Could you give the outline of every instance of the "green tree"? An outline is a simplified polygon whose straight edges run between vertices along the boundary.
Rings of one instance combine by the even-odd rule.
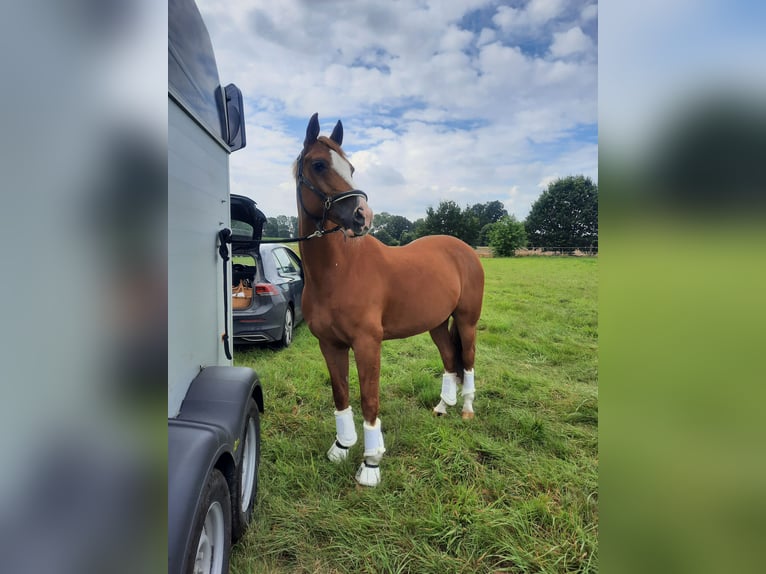
[[[405,245],[415,240],[417,237],[414,231],[406,231],[402,233],[400,240],[400,245]]]
[[[386,245],[393,246],[399,246],[399,241],[393,237],[391,235],[384,227],[380,229],[375,229],[372,234],[379,240]]]
[[[460,207],[453,201],[441,201],[436,209],[430,206],[426,209],[426,216],[423,226],[423,235],[451,235],[455,237],[461,237],[463,230],[463,213]]]
[[[268,217],[263,227],[262,234],[265,237],[277,237],[278,233],[279,225],[278,227],[277,219],[273,217]]]
[[[478,241],[478,245],[484,246],[489,245],[489,233],[493,226],[495,222],[491,223],[488,223],[483,226],[480,231]]]
[[[277,229],[277,237],[288,237],[292,236],[294,230],[293,225],[291,218],[285,215],[279,215],[276,217]]]
[[[496,222],[490,225],[488,232],[490,246],[495,257],[506,257],[514,255],[515,250],[526,246],[527,242],[527,236],[524,223],[517,221],[515,217],[506,215]]]
[[[533,205],[525,223],[526,231],[531,247],[566,248],[570,252],[577,248],[598,248],[598,188],[590,178],[579,175],[558,179],[551,183]]]
[[[461,235],[458,237],[470,245],[475,246],[479,244],[479,239],[480,231],[482,226],[480,217],[473,212],[469,206],[466,207],[462,214],[462,224]]]
[[[413,229],[413,223],[405,217],[398,215],[393,215],[386,212],[375,213],[373,224],[373,235],[387,245],[397,245],[402,244],[402,236]]]
[[[478,217],[479,221],[479,228],[482,229],[487,225],[498,221],[503,217],[508,215],[507,211],[501,201],[497,200],[480,204],[475,204],[468,208],[470,212]]]
[[[425,219],[423,218],[419,218],[413,222],[413,232],[416,238],[422,237],[426,235],[425,228],[426,230]]]
[[[417,221],[415,227],[418,236],[429,235],[451,235],[460,239],[471,245],[476,245],[480,229],[478,217],[467,206],[464,211],[453,201],[441,201],[437,208],[429,207],[426,211],[426,217],[420,226]]]
[[[392,236],[400,240],[403,233],[411,230],[413,226],[412,222],[405,217],[398,215],[392,215],[390,220],[387,225],[387,229]]]

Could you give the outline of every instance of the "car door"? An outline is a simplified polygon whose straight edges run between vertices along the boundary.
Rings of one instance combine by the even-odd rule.
[[[293,252],[283,247],[278,247],[272,252],[278,273],[283,282],[281,286],[289,292],[284,295],[294,302],[295,318],[296,325],[302,318],[302,306],[303,274],[301,262]]]

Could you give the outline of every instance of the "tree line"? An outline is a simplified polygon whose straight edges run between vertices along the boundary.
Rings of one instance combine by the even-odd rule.
[[[534,203],[526,219],[522,222],[510,215],[500,201],[473,204],[462,208],[454,201],[442,201],[436,208],[428,207],[425,217],[412,222],[404,217],[383,212],[374,216],[373,234],[386,245],[404,245],[419,237],[427,235],[443,234],[455,236],[473,246],[490,246],[496,256],[511,256],[516,249],[540,247],[569,252],[579,249],[598,251],[598,186],[589,178],[579,175],[556,179],[548,187]]]
[[[542,247],[571,252],[575,249],[598,250],[598,186],[589,178],[579,175],[558,179],[550,183],[548,187],[534,203],[526,219],[522,222],[510,215],[500,201],[473,204],[462,208],[454,201],[442,201],[436,208],[428,206],[425,217],[412,221],[403,216],[385,212],[374,214],[372,234],[384,244],[392,246],[405,245],[422,236],[442,234],[455,236],[472,246],[490,246],[495,256],[511,256],[516,249]],[[297,217],[281,215],[267,219],[262,233],[266,237],[290,237],[297,234]]]

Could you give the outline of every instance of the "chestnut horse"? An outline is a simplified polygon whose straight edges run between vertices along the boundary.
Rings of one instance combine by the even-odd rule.
[[[317,338],[330,375],[335,406],[336,439],[326,455],[334,462],[344,460],[357,439],[352,410],[349,404],[349,349],[353,349],[359,376],[364,436],[364,460],[356,474],[357,483],[375,487],[380,481],[379,463],[385,450],[379,415],[379,385],[381,346],[382,340],[404,338],[428,331],[439,350],[444,367],[440,403],[433,409],[436,415],[445,415],[448,407],[456,404],[458,383],[462,382],[463,419],[473,418],[475,337],[482,306],[484,279],[483,267],[473,249],[452,236],[427,236],[401,247],[388,247],[367,233],[371,228],[373,215],[364,192],[354,188],[352,177],[354,169],[341,148],[343,133],[342,123],[338,121],[330,137],[320,136],[318,116],[314,113],[309,122],[303,148],[294,166],[300,234],[312,236],[300,246],[304,268],[303,314],[310,331]]]

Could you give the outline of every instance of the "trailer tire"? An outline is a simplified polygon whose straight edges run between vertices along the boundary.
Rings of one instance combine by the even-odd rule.
[[[245,422],[238,461],[236,478],[232,495],[232,535],[235,542],[244,534],[252,519],[257,498],[258,486],[258,475],[260,459],[260,423],[259,412],[256,402],[250,397],[247,417]]]
[[[203,490],[201,502],[196,514],[192,540],[187,556],[187,574],[194,574],[200,573],[221,574],[228,572],[231,543],[231,500],[228,485],[222,473],[218,469],[213,469]]]

